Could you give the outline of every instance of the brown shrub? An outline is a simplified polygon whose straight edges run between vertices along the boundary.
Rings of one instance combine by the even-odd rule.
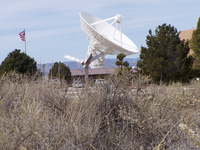
[[[49,81],[40,79],[35,81],[27,79],[23,79],[18,82],[6,79],[6,76],[0,83],[0,149],[15,150],[30,150],[34,149],[45,150],[86,149],[92,150],[99,149],[105,149],[126,150],[133,149],[137,150],[144,149],[154,149],[158,150],[165,149],[198,149],[198,145],[194,142],[194,138],[198,138],[200,131],[200,111],[200,101],[199,82],[193,82],[189,85],[175,84],[167,86],[163,85],[150,85],[139,90],[130,88],[124,81],[113,78],[107,81],[107,84],[103,84],[97,87],[80,89],[73,89],[64,84],[54,81]],[[179,127],[184,124],[187,127],[196,132],[194,136],[190,137],[187,132],[188,130]]]

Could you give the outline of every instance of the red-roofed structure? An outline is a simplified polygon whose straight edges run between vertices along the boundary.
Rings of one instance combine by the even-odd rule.
[[[192,30],[188,30],[182,31],[180,32],[179,37],[181,40],[190,41],[192,38],[192,36],[194,29],[190,29]],[[190,49],[189,55],[193,55],[194,53],[192,49]]]
[[[98,68],[94,69],[89,69],[89,77],[93,79],[104,78],[114,74],[115,72],[115,68]],[[74,80],[78,80],[79,79],[84,80],[84,76],[85,74],[84,69],[78,69],[74,70],[71,70],[71,73]]]

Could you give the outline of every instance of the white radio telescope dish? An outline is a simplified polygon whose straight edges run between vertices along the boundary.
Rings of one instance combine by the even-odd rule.
[[[88,54],[88,55],[87,59],[83,61],[79,61],[79,60],[73,57],[67,56],[64,57],[68,59],[74,60],[81,63],[86,69],[85,71],[89,72],[88,71],[89,66],[92,68],[98,68],[103,67],[104,63],[105,56],[108,55],[115,55],[121,53],[128,55],[135,54],[139,52],[136,45],[124,34],[122,33],[121,28],[122,19],[121,15],[117,15],[113,17],[109,18],[103,20],[93,16],[85,12],[81,12],[80,15],[81,29],[85,32],[89,39]]]
[[[133,54],[138,53],[138,50],[136,45],[124,34],[121,31],[120,25],[122,21],[122,19],[121,15],[117,15],[113,17],[106,19],[103,20],[93,16],[85,12],[81,12],[83,13],[80,13],[80,18],[82,30],[86,33],[89,39],[89,43],[88,52],[89,56],[91,53],[94,57],[95,56],[101,53],[104,53],[104,56],[99,57],[98,59],[93,61],[90,66],[91,68],[95,68],[102,67],[103,65],[105,55],[112,55],[116,54],[123,53],[126,55],[130,55]],[[108,21],[112,21],[109,25]]]

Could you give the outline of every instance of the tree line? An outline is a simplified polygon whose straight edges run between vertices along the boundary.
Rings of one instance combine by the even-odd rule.
[[[37,68],[37,64],[36,61],[25,53],[18,49],[15,49],[15,50],[8,54],[8,55],[2,62],[0,66],[0,75],[9,74],[7,73],[14,72],[18,74],[22,74],[30,77],[33,76],[42,76],[42,72]],[[52,79],[58,78],[58,79],[66,81],[69,83],[70,83],[72,79],[71,75],[70,68],[63,63],[59,62],[55,62],[49,72],[49,78]]]
[[[140,59],[137,63],[137,67],[140,73],[150,77],[154,83],[158,83],[161,81],[165,83],[176,82],[188,82],[192,79],[196,77],[200,77],[200,18],[198,19],[197,28],[193,32],[191,40],[187,41],[180,39],[178,30],[174,26],[165,24],[159,25],[153,32],[151,29],[146,37],[146,46],[141,47]],[[26,54],[17,49],[8,54],[8,55],[0,65],[0,75],[13,71],[17,73],[23,74],[31,76],[37,74],[42,74],[37,68],[37,64],[35,60]],[[51,79],[57,78],[65,80],[69,83],[72,79],[71,75],[70,68],[63,63],[59,62],[55,62],[48,75]],[[125,55],[120,53],[117,57],[116,64],[118,67],[118,76],[122,75],[123,72],[129,72],[131,69],[128,62],[124,61]],[[194,53],[193,55],[189,55],[191,48]]]

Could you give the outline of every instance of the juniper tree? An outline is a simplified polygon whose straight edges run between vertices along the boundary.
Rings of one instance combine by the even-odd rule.
[[[168,83],[172,81],[180,81],[184,82],[189,80],[190,76],[191,69],[193,61],[191,56],[188,56],[189,51],[189,47],[188,42],[182,41],[179,38],[179,33],[176,28],[170,25],[164,24],[159,26],[155,29],[155,33],[152,32],[152,30],[149,30],[149,33],[146,38],[146,47],[141,47],[141,50],[140,59],[137,64],[138,66],[144,74],[150,76],[154,82],[158,82],[162,81]]]
[[[190,46],[194,53],[194,59],[195,57],[194,62],[194,69],[200,70],[200,17],[197,24],[197,26],[196,30],[194,30],[191,41],[190,42]]]
[[[57,63],[54,63],[53,67],[50,69],[49,74],[49,78],[59,78],[57,79],[68,81],[66,82],[71,83],[72,78],[70,68],[63,63],[59,62],[55,62]]]
[[[119,68],[118,71],[118,75],[124,74],[122,73],[125,72],[130,71],[131,68],[130,67],[128,62],[123,60],[125,59],[124,58],[127,56],[125,54],[121,53],[117,55],[117,59],[115,63]]]
[[[34,59],[32,58],[26,54],[22,52],[18,49],[15,49],[13,52],[9,53],[7,57],[5,58],[1,64],[0,69],[1,73],[6,73],[14,71],[14,72],[22,74],[26,74],[31,75],[36,73],[37,71],[37,65]]]

